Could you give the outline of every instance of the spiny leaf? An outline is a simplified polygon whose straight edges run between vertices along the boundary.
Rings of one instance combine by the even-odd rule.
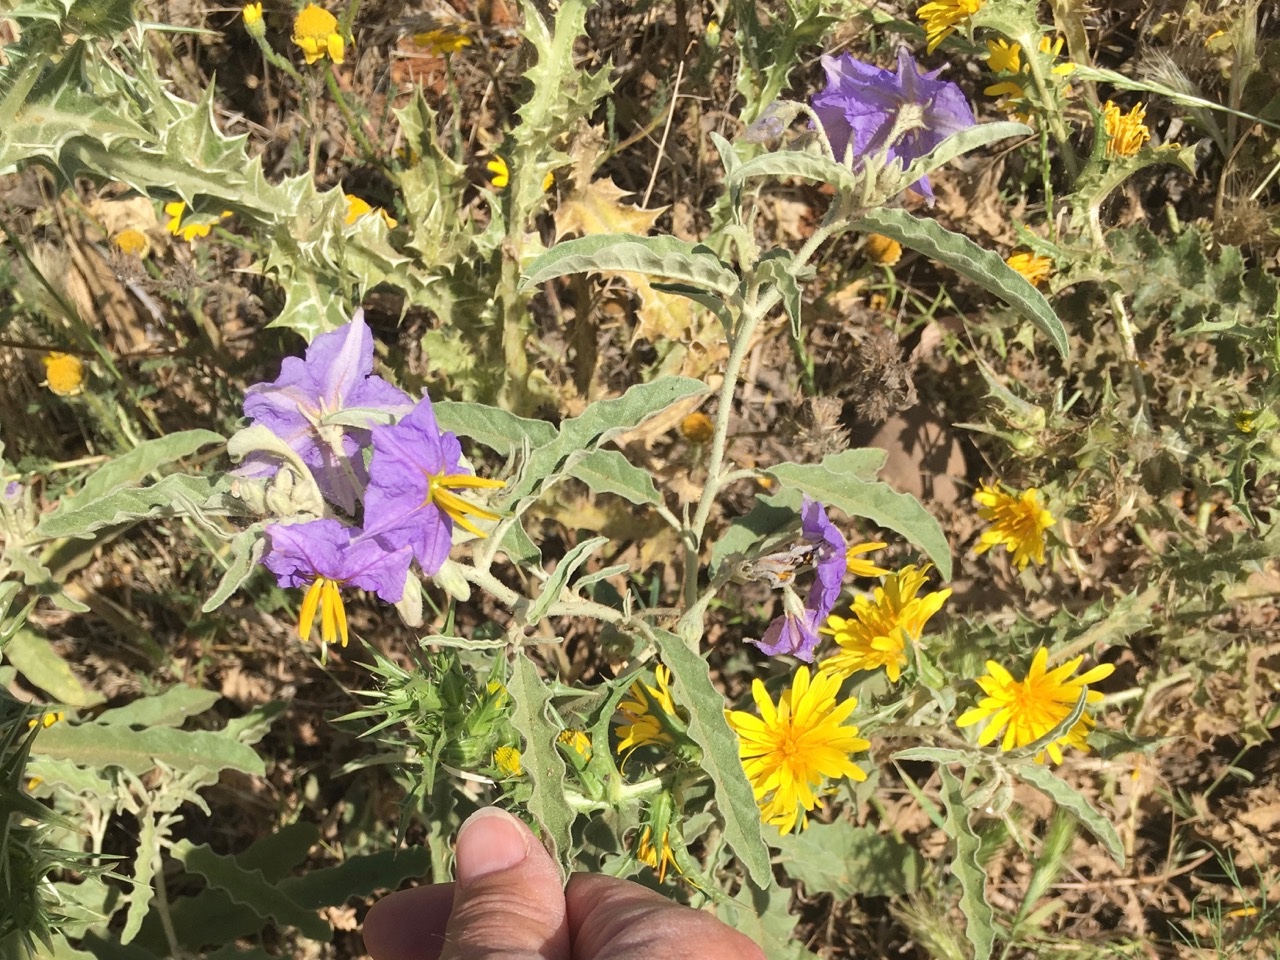
[[[550,722],[548,715],[551,699],[547,685],[539,675],[536,667],[521,650],[517,653],[511,679],[507,686],[514,702],[513,723],[526,739],[520,760],[533,788],[526,808],[544,829],[543,839],[553,857],[566,869],[572,841],[571,831],[574,815],[564,800],[563,790],[566,774],[565,763],[554,743],[559,729]]]

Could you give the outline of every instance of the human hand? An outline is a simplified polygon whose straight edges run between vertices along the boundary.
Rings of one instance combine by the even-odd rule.
[[[478,810],[461,826],[456,845],[456,883],[433,884],[394,893],[373,905],[364,924],[365,945],[374,960],[659,960],[696,957],[700,960],[763,960],[764,954],[754,942],[708,914],[677,904],[631,881],[589,874],[574,874],[565,889],[552,857],[521,821],[495,807]]]

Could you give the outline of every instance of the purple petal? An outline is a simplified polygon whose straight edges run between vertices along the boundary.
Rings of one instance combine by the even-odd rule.
[[[820,641],[817,629],[818,620],[813,616],[811,611],[806,611],[803,616],[783,615],[773,620],[762,639],[750,641],[759,647],[766,654],[772,656],[787,654],[807,663],[814,662],[814,652]]]
[[[807,610],[814,614],[815,621],[824,621],[838,600],[847,566],[846,552],[847,546],[845,538],[827,516],[825,508],[822,504],[805,496],[802,502],[802,534],[807,541],[817,544],[815,567],[815,579],[805,604]]]
[[[298,587],[308,585],[319,576],[335,580],[341,579],[342,563],[342,552],[351,542],[351,529],[335,519],[321,519],[293,525],[276,524],[268,525],[265,530],[269,540],[269,547],[261,562],[277,577],[278,585],[282,587]]]
[[[372,373],[373,357],[372,335],[363,317],[363,310],[357,310],[351,322],[335,330],[316,337],[306,351],[306,365],[311,378],[314,394],[324,405],[326,412],[335,412],[353,404],[347,402],[348,395],[358,382]]]

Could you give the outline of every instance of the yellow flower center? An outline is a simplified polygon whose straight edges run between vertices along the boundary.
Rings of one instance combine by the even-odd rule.
[[[339,641],[343,647],[347,646],[349,638],[348,623],[340,591],[340,582],[320,575],[307,589],[300,612],[298,632],[301,639],[309,639],[317,611],[321,614],[321,638],[323,643],[330,644]]]
[[[487,533],[476,527],[470,520],[471,516],[486,520],[498,520],[500,515],[472,503],[454,493],[453,489],[481,488],[492,489],[506,486],[504,481],[467,474],[439,474],[428,474],[428,484],[424,506],[434,504],[444,511],[451,519],[465,530],[480,538],[487,538]]]
[[[83,363],[79,358],[65,353],[51,352],[42,359],[46,372],[46,384],[55,395],[63,397],[75,396],[82,392],[84,372]]]

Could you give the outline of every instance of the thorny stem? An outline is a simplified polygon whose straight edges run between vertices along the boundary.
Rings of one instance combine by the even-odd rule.
[[[345,120],[350,131],[368,160],[373,161],[378,158],[377,151],[365,133],[362,124],[351,108],[337,83],[335,70],[331,64],[326,71],[326,83],[331,94]]]
[[[1148,398],[1136,346],[1136,332],[1129,319],[1122,296],[1118,290],[1112,290],[1109,297],[1117,329],[1120,335],[1125,362],[1135,400],[1135,415],[1134,432],[1138,435],[1149,434],[1152,430],[1152,425]]]
[[[1038,40],[1028,32],[1018,39],[1026,56],[1027,64],[1037,88],[1041,102],[1045,107],[1045,112],[1049,119],[1050,128],[1059,146],[1069,173],[1073,181],[1077,178],[1080,172],[1079,160],[1074,151],[1060,111],[1054,108],[1057,102],[1050,96],[1050,87],[1045,76],[1040,62]]]

